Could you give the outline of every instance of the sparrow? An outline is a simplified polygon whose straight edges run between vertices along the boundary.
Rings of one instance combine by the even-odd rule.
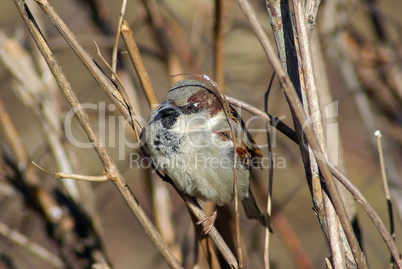
[[[153,111],[141,135],[145,150],[156,168],[170,178],[177,189],[186,194],[193,197],[214,202],[218,206],[223,206],[231,203],[234,196],[234,155],[236,151],[237,161],[236,167],[238,198],[242,203],[247,217],[259,220],[263,225],[267,226],[266,217],[258,207],[251,191],[249,182],[251,166],[261,168],[262,153],[247,130],[244,123],[236,111],[223,100],[223,96],[212,86],[198,80],[182,80],[173,85],[167,94],[166,101]],[[205,223],[203,233],[207,234],[211,229],[217,216],[217,206],[211,215],[201,220],[197,224]],[[233,144],[232,132],[235,140]],[[231,129],[230,120],[233,128]]]

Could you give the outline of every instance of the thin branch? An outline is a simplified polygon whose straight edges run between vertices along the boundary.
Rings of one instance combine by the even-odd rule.
[[[33,20],[33,18],[28,15],[29,9],[22,0],[14,0],[14,1],[34,40],[46,61],[69,104],[75,109],[75,114],[89,139],[94,146],[103,164],[106,174],[115,185],[138,220],[152,241],[172,268],[183,268],[174,256],[133,195],[127,184],[107,150],[100,139],[91,122],[87,113],[81,107],[74,92],[72,90],[70,85],[47,44]],[[51,19],[62,33],[69,33],[68,38],[75,38],[51,7],[49,5],[47,1],[38,1],[42,9]],[[103,83],[104,87],[111,84],[110,80],[106,79],[103,73],[100,77],[100,71],[97,67],[95,72],[90,72]],[[83,57],[89,57],[84,51],[80,51],[86,55]],[[127,114],[126,110],[123,115]]]
[[[381,131],[377,130],[374,135],[377,137],[377,141],[379,156],[380,162],[381,172],[386,199],[389,200],[391,199],[388,185],[387,176],[385,166],[383,150],[381,140],[382,136]],[[391,230],[391,234],[393,231],[394,230]]]
[[[268,180],[267,203],[267,226],[265,232],[264,253],[264,257],[265,269],[269,269],[270,267],[269,249],[270,235],[269,226],[270,228],[270,216],[272,216],[272,203],[273,181],[273,173],[274,171],[272,153],[271,134],[269,124],[270,123],[266,122],[267,137],[268,147],[269,167]],[[264,109],[266,114],[268,114],[268,104],[269,94],[271,90],[273,81],[275,77],[275,73],[273,73],[267,90],[265,94],[264,103]]]
[[[59,172],[52,172],[48,170],[45,169],[34,162],[32,162],[33,165],[39,169],[47,173],[51,174],[57,178],[68,178],[76,180],[94,182],[101,182],[109,180],[110,179],[106,176],[105,175],[101,176],[91,176],[75,174],[70,174]]]
[[[385,194],[387,202],[387,204],[390,226],[390,232],[393,239],[394,241],[396,236],[395,233],[394,223],[393,210],[392,202],[389,189],[387,175],[385,165],[383,150],[381,141],[382,135],[380,130],[377,130],[374,134],[377,138],[378,149],[380,162],[381,172]],[[392,254],[391,256],[391,263],[390,268],[393,268],[392,263]]]
[[[297,52],[299,61],[300,75],[300,82],[304,90],[301,91],[301,100],[303,100],[304,109],[306,113],[311,119],[310,123],[321,148],[323,149],[323,157],[327,160],[327,154],[326,143],[321,122],[321,114],[315,79],[315,74],[313,69],[310,40],[307,36],[304,13],[304,8],[301,1],[293,0],[292,2],[295,15],[295,20],[297,36]],[[326,194],[322,189],[318,166],[317,162],[313,155],[310,153],[311,149],[302,145],[301,150],[303,151],[307,151],[307,158],[302,160],[305,162],[305,169],[309,169],[308,178],[311,182],[311,191],[314,207],[317,213],[321,226],[329,239],[328,226],[332,225],[332,231],[336,230],[337,222],[328,223],[327,221],[337,219],[332,216],[330,218],[327,208],[332,207],[327,203],[331,203],[329,199],[325,199]],[[334,213],[336,211],[330,210]],[[296,126],[296,132],[298,130]]]
[[[112,80],[115,80],[116,78],[115,74],[117,71],[117,63],[118,47],[120,38],[121,30],[122,25],[126,8],[127,4],[127,0],[123,0],[120,13],[119,12],[119,17],[118,28],[116,34],[115,43],[113,47],[112,56],[112,69],[113,71],[112,76]]]
[[[224,94],[225,86],[225,82],[224,59],[224,41],[223,28],[224,8],[224,4],[225,0],[215,0],[215,15],[214,38],[214,53],[215,57],[214,66],[214,79],[222,90],[222,94]]]
[[[331,255],[332,267],[335,269],[340,269],[347,268],[346,265],[345,253],[343,253],[342,248],[343,243],[341,242],[340,229],[338,224],[338,220],[336,216],[336,213],[330,201],[329,200],[328,196],[324,196],[324,204],[326,216],[327,226],[327,234],[329,245],[331,251]]]
[[[19,135],[11,118],[4,105],[2,100],[0,98],[0,127],[2,128],[5,139],[10,146],[13,151],[16,160],[18,164],[18,168],[23,171],[27,168],[28,162],[28,156],[20,136]],[[33,183],[38,183],[37,181]]]
[[[313,68],[313,64],[311,51],[310,40],[307,34],[307,31],[305,23],[304,8],[301,0],[293,0],[293,6],[295,15],[298,37],[299,48],[300,52],[302,69],[305,87],[306,94],[308,102],[308,108],[310,115],[311,119],[311,123],[313,127],[315,135],[319,138],[320,146],[325,150],[324,146],[325,144],[323,130],[321,122],[321,116],[318,95],[315,78],[315,73]]]
[[[40,119],[41,129],[48,142],[49,147],[60,170],[68,173],[72,171],[71,163],[60,139],[61,123],[60,125],[61,112],[58,106],[54,93],[51,93],[36,70],[32,57],[17,42],[7,38],[2,32],[0,35],[0,45],[3,49],[0,52],[0,58],[3,62],[5,67],[9,70],[16,82],[14,89],[16,93],[22,100],[24,104],[32,110],[37,118]],[[61,183],[74,201],[79,202],[83,199],[76,182],[69,180],[62,180]],[[9,49],[13,47],[19,49]]]
[[[105,64],[111,71],[114,76],[116,82],[117,81],[121,88],[123,95],[123,99],[125,103],[127,109],[130,115],[130,120],[129,122],[135,133],[137,138],[137,141],[140,141],[139,133],[137,128],[135,127],[134,123],[136,123],[140,130],[142,130],[142,126],[138,118],[131,105],[131,103],[124,85],[117,74],[107,62],[102,55],[102,54],[97,43],[94,41],[95,47],[96,45],[97,53],[98,55]],[[134,115],[135,119],[135,122],[133,118],[132,118]]]
[[[2,222],[0,222],[0,234],[11,241],[27,250],[35,255],[41,259],[47,262],[56,268],[65,268],[65,264],[63,262],[58,256],[54,255],[52,251],[46,249],[38,244],[32,242],[24,235],[15,230],[12,229]]]
[[[348,177],[343,174],[335,165],[328,161],[328,165],[331,172],[353,196],[357,203],[359,204],[369,217],[376,227],[383,239],[391,253],[394,260],[399,268],[402,268],[402,262],[399,256],[399,252],[397,247],[391,235],[380,217],[375,210],[364,196],[359,190],[351,181]],[[279,124],[274,124],[277,122],[271,119],[275,118],[274,117],[267,115],[262,111],[248,104],[231,97],[226,97],[231,104],[239,107],[244,109],[255,115],[260,116],[264,120],[268,122],[275,127],[284,134],[290,139],[297,144],[297,139],[295,133],[296,132],[279,120]]]
[[[308,123],[311,122],[309,118],[304,111],[303,107],[293,85],[290,80],[270,42],[267,35],[263,29],[256,16],[256,12],[250,3],[246,0],[237,0],[244,13],[249,21],[250,25],[260,42],[270,62],[278,76],[280,82],[291,107],[295,111],[297,119],[300,123],[304,125],[304,134],[306,135],[308,142],[312,149],[313,153],[316,158],[330,197],[334,205],[335,210],[337,213],[350,245],[357,264],[359,268],[367,268],[367,266],[364,255],[360,248],[352,227],[349,221],[338,191],[329,169],[322,150],[312,128]]]
[[[155,224],[162,236],[178,258],[182,261],[182,255],[176,242],[176,235],[174,229],[173,230],[174,225],[172,217],[171,198],[167,189],[167,186],[160,181],[155,181],[151,180],[149,183],[151,187],[152,195],[152,202],[154,210],[155,220]],[[159,104],[154,90],[141,56],[139,50],[133,37],[132,32],[128,23],[125,20],[120,30],[136,72],[148,101],[150,108],[155,109]],[[159,195],[164,192],[164,195]]]
[[[376,227],[390,251],[394,261],[399,269],[402,269],[402,261],[398,249],[392,236],[387,229],[385,225],[380,217],[375,210],[360,191],[357,187],[353,185],[349,179],[334,165],[331,163],[329,163],[329,167],[336,178],[351,192],[355,199],[358,204],[360,205],[370,218]]]
[[[323,151],[325,160],[328,161],[326,145],[327,145],[322,124],[320,104],[316,84],[310,41],[312,32],[308,32],[305,15],[305,10],[303,5],[303,1],[293,0],[293,8],[295,15],[295,22],[297,31],[298,53],[300,57],[301,68],[305,91],[302,91],[302,96],[307,98],[307,105],[304,109],[311,119],[311,125],[319,144]],[[341,225],[337,220],[336,213],[330,200],[327,195],[322,189],[320,176],[317,167],[317,162],[310,153],[310,159],[312,190],[313,200],[316,207],[321,224],[327,235],[333,259],[332,260],[334,269],[346,267],[346,259],[344,255],[353,262],[353,257],[348,257],[350,246],[343,235],[343,231]],[[318,11],[318,3],[317,5],[315,7]],[[345,251],[341,251],[344,247]]]
[[[135,41],[133,37],[132,32],[128,23],[124,20],[121,30],[122,35],[129,53],[130,57],[138,75],[142,86],[145,93],[150,106],[153,109],[160,104],[159,103],[156,96],[144,64]]]
[[[222,237],[214,226],[212,226],[212,227],[208,234],[211,238],[225,259],[228,263],[231,268],[239,268],[237,261],[235,257],[231,251]],[[199,220],[205,219],[206,215],[198,204],[195,198],[189,196],[182,193],[178,191],[178,192],[184,200],[187,206],[195,217]],[[202,223],[203,227],[204,227],[205,223]]]
[[[171,38],[172,35],[170,27],[166,27],[166,23],[163,18],[158,7],[155,2],[155,0],[143,0],[144,6],[146,7],[148,15],[151,21],[153,28],[155,37],[158,42],[161,49],[168,68],[169,74],[179,74],[184,73],[182,64],[179,57],[180,51],[175,43],[176,42],[172,42],[173,38]]]
[[[72,33],[64,22],[51,6],[48,1],[44,0],[40,0],[35,2],[37,2],[45,14],[67,42],[71,48],[91,74],[95,79],[99,85],[113,102],[116,106],[119,111],[125,118],[127,122],[131,122],[131,115],[127,109],[126,104],[124,100],[114,84],[104,73],[99,67],[91,56],[87,52],[78,42],[74,34]]]
[[[309,40],[311,39],[314,27],[315,27],[317,15],[318,13],[318,9],[321,2],[321,0],[306,0],[305,8],[306,20],[306,24]]]
[[[109,178],[105,175],[101,176],[92,176],[76,174],[69,174],[58,172],[57,172],[53,175],[57,178],[68,178],[81,181],[96,182],[102,182],[107,181],[111,178]]]
[[[229,125],[234,149],[233,163],[234,175],[234,193],[233,191],[235,206],[235,221],[236,243],[236,249],[239,266],[239,268],[243,268],[244,264],[243,263],[243,257],[240,243],[241,239],[240,230],[240,221],[239,206],[238,189],[237,166],[237,162],[238,158],[236,149],[239,145],[236,137],[237,134],[234,129],[234,125],[233,120],[228,101],[217,83],[204,74],[202,77],[208,81],[213,85],[213,89],[216,90],[215,95],[219,100],[224,110],[225,115]]]

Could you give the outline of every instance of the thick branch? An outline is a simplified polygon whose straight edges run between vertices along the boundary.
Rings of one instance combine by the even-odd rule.
[[[260,42],[268,58],[276,73],[288,99],[290,105],[295,112],[298,120],[302,125],[306,125],[304,129],[304,133],[306,137],[316,159],[328,191],[330,197],[346,235],[359,268],[367,268],[367,267],[364,255],[360,248],[352,227],[349,221],[338,191],[327,164],[325,157],[317,139],[314,134],[313,130],[309,124],[310,120],[305,113],[299,98],[288,76],[276,54],[267,35],[264,31],[255,14],[256,14],[250,3],[246,0],[238,0],[239,4],[249,21],[250,25]]]

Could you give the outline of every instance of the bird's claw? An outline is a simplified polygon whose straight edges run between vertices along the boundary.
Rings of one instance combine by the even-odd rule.
[[[203,227],[203,234],[206,235],[208,234],[214,225],[215,221],[217,217],[217,211],[215,210],[208,216],[202,219],[197,222],[196,221],[196,225],[200,225],[204,223],[205,223]]]

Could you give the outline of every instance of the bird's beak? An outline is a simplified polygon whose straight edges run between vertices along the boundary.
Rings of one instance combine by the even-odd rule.
[[[160,104],[160,107],[157,109],[162,109],[173,106],[173,105],[172,101],[168,100],[169,101],[166,101]]]
[[[151,123],[156,122],[163,119],[168,118],[172,120],[177,118],[180,114],[180,112],[177,107],[175,107],[171,101],[165,101],[167,102],[163,102],[155,112],[154,111],[155,115]]]

